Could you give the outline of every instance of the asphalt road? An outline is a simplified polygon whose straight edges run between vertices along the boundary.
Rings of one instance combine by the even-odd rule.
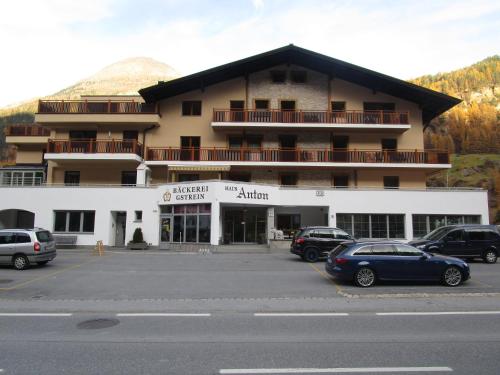
[[[500,264],[488,265],[478,262],[471,263],[472,280],[457,288],[447,288],[437,284],[386,283],[369,289],[358,289],[347,283],[334,283],[323,271],[324,263],[306,264],[289,254],[221,254],[109,253],[103,257],[94,257],[83,251],[61,252],[52,265],[19,272],[6,267],[0,269],[0,374],[256,374],[373,373],[396,374],[407,373],[497,374],[500,363]]]

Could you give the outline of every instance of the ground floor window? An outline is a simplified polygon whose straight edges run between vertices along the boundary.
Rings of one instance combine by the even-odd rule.
[[[380,239],[385,238],[405,238],[405,214],[349,214],[339,213],[337,216],[337,227],[343,229],[355,238],[376,238]]]
[[[300,228],[301,222],[301,218],[300,214],[277,214],[277,229],[283,231],[284,238],[292,238],[295,232]]]
[[[177,242],[200,243],[209,243],[211,231],[211,204],[195,204],[193,205],[169,205],[161,206],[160,227],[160,232],[161,242]]]
[[[54,232],[88,233],[94,233],[95,215],[95,211],[54,211]]]
[[[437,228],[448,225],[465,224],[481,224],[481,219],[480,215],[434,215],[416,214],[412,215],[413,229],[413,238],[420,238]]]

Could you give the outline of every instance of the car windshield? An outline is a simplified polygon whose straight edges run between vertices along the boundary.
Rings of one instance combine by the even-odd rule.
[[[423,239],[428,240],[437,240],[441,238],[449,229],[450,228],[444,227],[440,227],[442,228],[438,228],[424,236]]]
[[[38,241],[43,243],[53,241],[53,238],[50,232],[46,231],[38,231],[40,232],[36,232],[36,234]]]

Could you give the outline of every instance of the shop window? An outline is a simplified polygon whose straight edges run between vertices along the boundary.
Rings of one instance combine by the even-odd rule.
[[[185,116],[201,116],[202,108],[202,102],[198,100],[196,101],[183,101],[182,104],[182,115]]]
[[[481,217],[478,215],[434,215],[416,214],[412,215],[413,231],[413,238],[421,238],[432,231],[438,228],[446,225],[459,224],[481,224]]]
[[[301,218],[300,214],[277,214],[277,229],[283,231],[283,233],[285,238],[292,238],[295,232],[300,228]]]
[[[54,211],[54,232],[61,232],[84,233],[90,233],[94,232],[95,218],[95,211]]]
[[[274,71],[270,71],[271,81],[274,83],[285,83],[286,79],[286,71],[284,70],[272,70]]]
[[[384,176],[383,178],[384,188],[387,189],[395,189],[399,188],[399,176]]]
[[[376,238],[380,239],[387,238],[405,238],[405,214],[343,214],[339,213],[337,216],[337,227],[342,229],[354,237],[359,239],[364,238]]]
[[[65,171],[64,176],[64,184],[67,186],[76,186],[80,184],[80,172],[78,171]]]
[[[165,218],[172,217],[169,215],[173,212],[173,220],[172,237],[165,235],[162,231],[162,241],[167,242],[171,241],[175,242],[202,243],[210,243],[210,212],[211,214],[210,204],[161,206],[161,214],[170,214]],[[168,231],[170,233],[170,227]]]

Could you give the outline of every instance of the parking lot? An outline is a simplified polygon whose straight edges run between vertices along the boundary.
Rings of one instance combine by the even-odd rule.
[[[451,288],[432,283],[383,283],[367,289],[358,288],[349,283],[332,280],[324,271],[324,262],[311,264],[300,261],[298,257],[286,253],[268,254],[194,254],[153,251],[139,252],[109,251],[102,257],[91,255],[90,250],[60,250],[56,260],[44,267],[33,267],[22,272],[4,266],[0,267],[0,298],[27,300],[61,300],[65,299],[78,300],[196,299],[217,298],[369,298],[459,295],[500,295],[500,263],[489,265],[478,260],[470,264],[472,278],[459,287]]]

